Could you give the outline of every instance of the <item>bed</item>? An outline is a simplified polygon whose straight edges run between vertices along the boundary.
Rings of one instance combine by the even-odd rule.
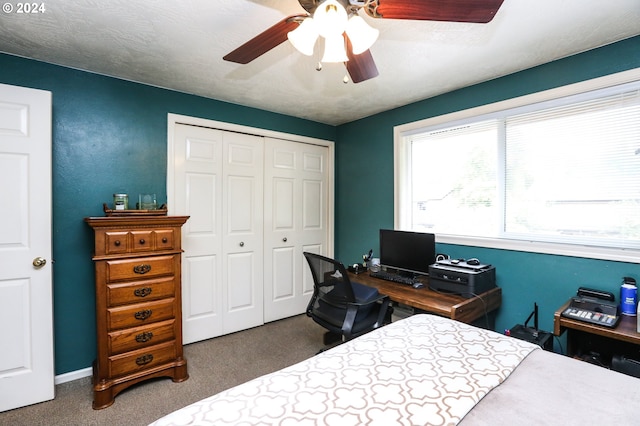
[[[448,319],[422,313],[393,323],[319,354],[307,360],[224,391],[178,410],[154,422],[153,426],[180,425],[366,425],[534,425],[639,424],[640,383],[639,379],[546,351],[530,343]]]

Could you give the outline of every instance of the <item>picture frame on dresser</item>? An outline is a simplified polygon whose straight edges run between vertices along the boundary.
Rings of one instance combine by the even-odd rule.
[[[190,216],[136,215],[116,216],[90,217],[83,219],[94,230],[94,250],[92,256],[95,268],[97,343],[97,357],[93,364],[93,409],[102,409],[112,405],[118,393],[135,384],[152,378],[168,376],[175,382],[188,380],[187,362],[183,355],[182,334],[181,269],[181,228]]]

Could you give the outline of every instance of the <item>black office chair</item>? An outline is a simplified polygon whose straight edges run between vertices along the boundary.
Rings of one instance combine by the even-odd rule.
[[[351,282],[343,264],[336,260],[313,253],[303,252],[310,267],[314,282],[314,291],[305,313],[329,332],[323,337],[325,345],[337,340],[346,341],[363,334],[390,322],[393,309],[390,305],[390,300],[388,296],[380,294],[377,289],[355,282]]]

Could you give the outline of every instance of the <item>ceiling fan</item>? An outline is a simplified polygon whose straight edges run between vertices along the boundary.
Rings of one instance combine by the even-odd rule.
[[[332,40],[341,43],[344,54],[328,62],[344,62],[348,73],[355,84],[378,76],[378,71],[369,48],[377,37],[377,31],[364,24],[376,34],[370,35],[365,48],[354,49],[355,35],[346,26],[351,17],[357,17],[360,8],[371,18],[417,20],[427,20],[472,23],[487,23],[491,21],[505,0],[297,0],[306,12],[288,16],[223,57],[224,60],[241,64],[247,64],[289,39],[303,53],[310,55],[316,38],[310,40],[312,44],[305,49],[301,49],[294,41],[290,33],[296,30],[305,32],[311,21],[327,21],[326,15],[339,16],[344,22],[344,26],[337,27],[339,39],[323,34],[322,30],[314,29],[314,38],[320,33],[325,39],[325,49],[329,49],[329,42]],[[321,24],[313,23],[314,28]]]

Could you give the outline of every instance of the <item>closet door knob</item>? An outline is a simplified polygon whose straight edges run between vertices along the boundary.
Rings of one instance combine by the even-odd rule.
[[[284,242],[287,242],[288,239],[285,237],[281,240]]]
[[[240,247],[244,247],[244,242],[240,242],[239,245]]]

